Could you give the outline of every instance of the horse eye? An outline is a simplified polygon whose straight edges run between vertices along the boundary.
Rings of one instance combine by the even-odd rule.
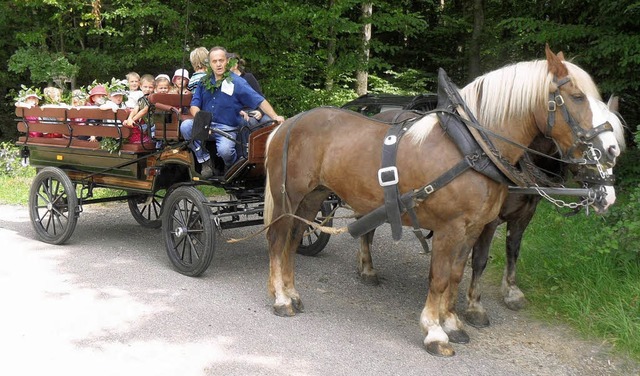
[[[579,102],[583,101],[585,99],[585,95],[581,93],[577,94],[572,94],[571,96],[574,101]]]

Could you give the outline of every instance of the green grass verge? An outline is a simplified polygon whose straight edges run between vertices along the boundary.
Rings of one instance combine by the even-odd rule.
[[[622,263],[611,255],[598,252],[595,240],[604,226],[604,219],[597,215],[565,217],[560,214],[549,203],[544,202],[540,206],[524,237],[518,265],[518,283],[529,301],[528,310],[540,319],[552,321],[557,320],[568,323],[586,338],[601,340],[612,344],[616,350],[640,361],[640,266],[634,262]],[[496,282],[500,280],[504,266],[505,238],[503,229],[494,240],[492,251],[494,258],[490,268],[491,279]],[[624,205],[625,198],[620,196],[617,205]]]

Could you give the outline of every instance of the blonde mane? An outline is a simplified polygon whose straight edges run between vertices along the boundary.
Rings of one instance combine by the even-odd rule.
[[[549,72],[546,60],[537,60],[509,65],[481,76],[460,90],[462,98],[481,125],[490,129],[495,129],[503,124],[518,124],[530,119],[532,109],[542,106],[548,101],[549,88],[553,79]],[[587,95],[600,100],[602,99],[595,84],[589,74],[575,64],[565,61],[572,82]],[[431,123],[434,119],[425,123],[423,127],[414,127],[406,134],[419,144],[426,138],[433,127]]]

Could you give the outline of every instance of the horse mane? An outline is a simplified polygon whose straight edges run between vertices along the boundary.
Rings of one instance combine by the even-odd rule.
[[[530,120],[531,109],[544,105],[548,100],[549,88],[553,79],[548,69],[548,64],[546,60],[537,60],[533,61],[515,63],[490,72],[478,77],[462,89],[460,93],[466,104],[482,126],[495,130],[503,124],[512,124]],[[564,61],[573,83],[588,96],[601,100],[597,87],[588,73],[573,63]],[[422,143],[433,127],[431,123],[437,120],[434,115],[431,121],[426,122],[421,126],[411,128],[407,135],[412,137],[415,142]]]

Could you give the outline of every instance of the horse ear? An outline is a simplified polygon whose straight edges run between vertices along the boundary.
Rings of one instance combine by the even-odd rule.
[[[562,52],[558,55],[554,54],[549,47],[548,42],[545,46],[545,52],[548,64],[548,68],[550,73],[554,74],[558,78],[562,78],[568,76],[568,71],[566,67],[562,62],[564,58]]]
[[[561,51],[559,52],[558,52],[557,56],[561,61],[565,61],[565,59],[562,51]]]
[[[619,107],[619,97],[617,96],[612,95],[609,99],[607,105],[610,111],[612,111],[617,112]]]

